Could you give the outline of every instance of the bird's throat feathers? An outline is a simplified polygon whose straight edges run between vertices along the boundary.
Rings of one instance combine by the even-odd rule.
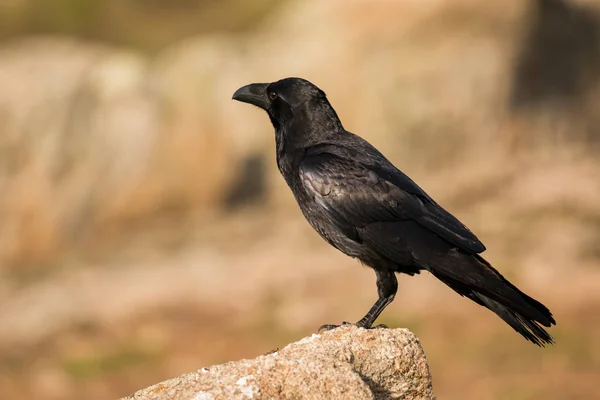
[[[340,120],[336,113],[327,100],[325,98],[316,100],[309,101],[290,110],[286,117],[281,120],[270,117],[272,123],[275,129],[277,151],[278,157],[286,153],[292,153],[305,148],[323,143],[328,141],[340,134],[344,129]]]

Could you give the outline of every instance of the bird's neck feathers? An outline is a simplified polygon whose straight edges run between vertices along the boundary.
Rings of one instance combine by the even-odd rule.
[[[342,124],[337,114],[326,98],[322,98],[302,104],[304,106],[300,108],[300,112],[303,114],[301,120],[306,126],[305,128],[311,131],[314,136],[326,136],[332,134],[336,134],[343,130]]]
[[[283,121],[272,121],[275,128],[278,153],[292,152],[316,145],[326,142],[340,134],[344,129],[340,120],[336,113],[327,100],[324,98],[306,102],[300,105],[296,106],[290,116]]]

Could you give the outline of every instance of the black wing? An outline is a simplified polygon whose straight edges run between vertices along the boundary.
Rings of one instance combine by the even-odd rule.
[[[458,293],[493,311],[525,338],[539,345],[553,342],[552,338],[541,326],[550,326],[556,323],[548,308],[525,294],[509,282],[487,262],[477,254],[485,249],[478,239],[460,222],[437,204],[413,182],[377,153],[350,154],[343,149],[330,147],[330,151],[338,153],[324,152],[322,148],[311,153],[300,166],[300,175],[304,189],[323,207],[330,222],[346,237],[364,244],[386,258],[393,261],[402,267],[415,266],[417,270],[401,269],[396,271],[412,274],[424,267]]]
[[[402,236],[402,231],[408,233],[409,227],[402,224],[390,224],[404,221],[411,225],[415,222],[422,227],[464,251],[472,253],[479,253],[486,249],[470,230],[449,213],[436,203],[409,178],[398,170],[387,167],[367,165],[355,160],[326,152],[320,152],[309,156],[300,165],[300,175],[303,186],[328,213],[329,218],[341,231],[350,232],[355,228],[363,228],[375,224],[380,231],[396,231],[396,235]]]

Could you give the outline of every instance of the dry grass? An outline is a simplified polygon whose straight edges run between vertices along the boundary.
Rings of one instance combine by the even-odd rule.
[[[3,1],[0,5],[0,38],[4,39],[35,34],[63,34],[138,48],[147,51],[153,52],[190,35],[211,33],[217,31],[244,31],[261,22],[265,16],[277,9],[284,2],[269,0],[248,1],[232,0],[221,1],[193,0],[175,0],[167,2],[151,0],[138,1],[134,0],[110,0],[99,2],[93,2],[74,0],[49,0],[42,3],[34,0],[18,0],[16,1]]]

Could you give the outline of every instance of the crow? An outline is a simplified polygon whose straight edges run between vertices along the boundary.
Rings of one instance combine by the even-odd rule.
[[[379,298],[365,316],[354,325],[368,329],[386,326],[372,326],[376,319],[393,300],[397,292],[397,273],[413,275],[428,271],[456,292],[491,310],[526,339],[540,346],[553,343],[553,338],[541,326],[548,327],[556,323],[548,308],[521,291],[507,280],[480,255],[486,248],[478,238],[461,222],[438,204],[422,189],[363,138],[345,130],[336,112],[321,89],[305,79],[288,78],[270,83],[254,83],[238,88],[232,99],[254,105],[266,111],[275,130],[277,165],[294,196],[305,218],[325,241],[348,256],[356,258],[375,271]],[[341,325],[327,324],[318,329],[332,329]]]

